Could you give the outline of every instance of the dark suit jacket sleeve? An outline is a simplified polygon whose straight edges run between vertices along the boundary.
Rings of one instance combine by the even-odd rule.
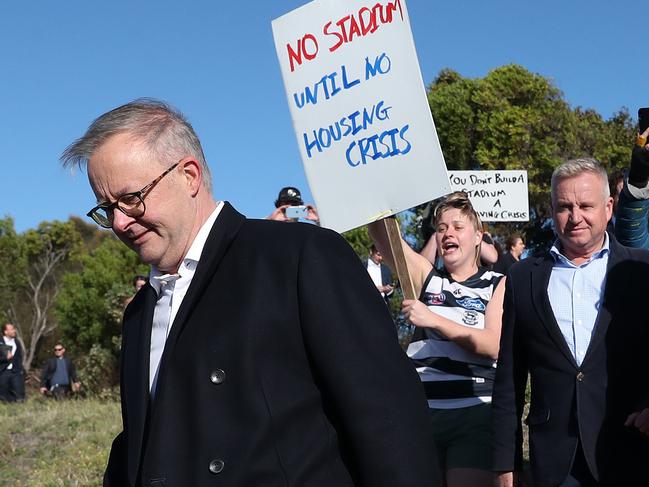
[[[7,359],[8,354],[11,350],[11,347],[5,344],[4,340],[0,338],[0,345],[3,345],[0,355],[0,367],[7,366],[10,362],[8,358]]]
[[[392,283],[392,274],[388,266],[384,264],[381,264],[380,270],[381,268],[382,285],[388,285]]]
[[[52,367],[52,362],[51,358],[48,358],[45,363],[42,371],[41,378],[40,387],[44,387],[49,388],[50,386],[50,381],[53,374]]]
[[[394,325],[384,303],[375,289],[368,274],[351,249],[337,233],[320,231],[313,234],[306,242],[301,253],[298,281],[300,316],[306,349],[312,362],[317,381],[321,384],[323,399],[340,436],[341,448],[346,455],[346,461],[359,486],[376,487],[420,487],[439,485],[436,459],[423,388],[414,369],[399,346]]]
[[[126,452],[126,446],[127,444],[125,432],[121,432],[114,440],[111,447],[108,463],[103,480],[103,487],[117,487],[128,486],[129,484],[126,468],[127,463]]]
[[[517,339],[515,302],[515,277],[510,275],[506,282],[503,318],[500,346],[492,403],[492,419],[493,465],[494,471],[501,472],[520,470],[522,466],[522,430],[521,419],[525,398],[525,392],[527,380],[527,365],[524,359],[524,352],[521,345]]]
[[[68,358],[68,371],[69,377],[71,384],[74,383],[78,382],[77,372],[76,367],[70,358],[69,360]]]

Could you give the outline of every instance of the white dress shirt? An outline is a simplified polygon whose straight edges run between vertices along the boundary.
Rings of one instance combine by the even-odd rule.
[[[571,352],[577,364],[581,365],[585,356],[594,333],[597,319],[603,297],[609,253],[609,240],[607,233],[605,239],[603,247],[592,255],[589,260],[577,266],[561,253],[559,243],[555,242],[550,251],[555,260],[547,290],[550,303],[558,325]]]
[[[154,267],[151,268],[150,283],[156,292],[159,298],[155,308],[151,336],[149,382],[151,396],[155,395],[158,371],[165,343],[172,325],[193,278],[205,244],[211,230],[223,206],[223,202],[218,202],[217,206],[205,222],[197,234],[181,264],[176,274],[171,275],[162,273]],[[165,290],[171,294],[169,299],[163,299]]]
[[[10,338],[6,336],[3,336],[5,344],[11,346],[11,355],[15,355],[17,347],[17,346],[16,342],[14,338]],[[13,363],[11,363],[7,366],[6,370],[11,370],[13,367]]]
[[[377,264],[368,258],[367,261],[367,270],[373,282],[377,288],[383,285],[382,281],[381,264]],[[384,297],[384,292],[380,294]]]

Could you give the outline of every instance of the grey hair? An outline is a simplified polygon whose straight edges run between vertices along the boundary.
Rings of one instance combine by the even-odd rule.
[[[112,136],[122,133],[128,133],[146,143],[156,160],[162,161],[169,159],[169,163],[177,162],[177,160],[190,155],[196,159],[202,170],[202,185],[211,194],[211,175],[199,140],[193,128],[181,112],[162,101],[149,98],[140,98],[103,114],[92,122],[85,134],[67,147],[60,158],[63,167],[77,165],[82,168],[97,150]]]
[[[553,201],[555,195],[556,187],[560,181],[570,178],[578,176],[584,173],[590,173],[600,178],[603,184],[604,199],[610,197],[610,190],[608,182],[608,176],[604,167],[594,158],[577,158],[565,162],[556,168],[553,173],[551,179],[551,193]]]

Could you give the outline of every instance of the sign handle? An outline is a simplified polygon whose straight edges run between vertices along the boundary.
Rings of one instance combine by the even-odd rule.
[[[404,298],[412,300],[417,299],[413,283],[407,267],[405,256],[401,242],[401,238],[399,226],[397,219],[393,216],[382,220],[389,241],[390,251],[392,255],[392,260],[395,264],[397,276],[401,287]]]

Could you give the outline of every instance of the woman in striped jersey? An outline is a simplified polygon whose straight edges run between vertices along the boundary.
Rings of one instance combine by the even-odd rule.
[[[492,486],[494,479],[491,469],[490,426],[490,403],[499,345],[505,279],[502,275],[478,266],[483,225],[465,193],[457,192],[448,196],[439,205],[434,216],[437,244],[444,266],[444,271],[436,271],[428,260],[411,249],[406,242],[402,242],[408,266],[419,300],[404,300],[402,309],[405,317],[417,328],[407,352],[419,374],[425,389],[435,434],[435,440],[448,487]],[[394,269],[387,246],[387,238],[379,225],[372,224],[369,231],[387,263]]]

